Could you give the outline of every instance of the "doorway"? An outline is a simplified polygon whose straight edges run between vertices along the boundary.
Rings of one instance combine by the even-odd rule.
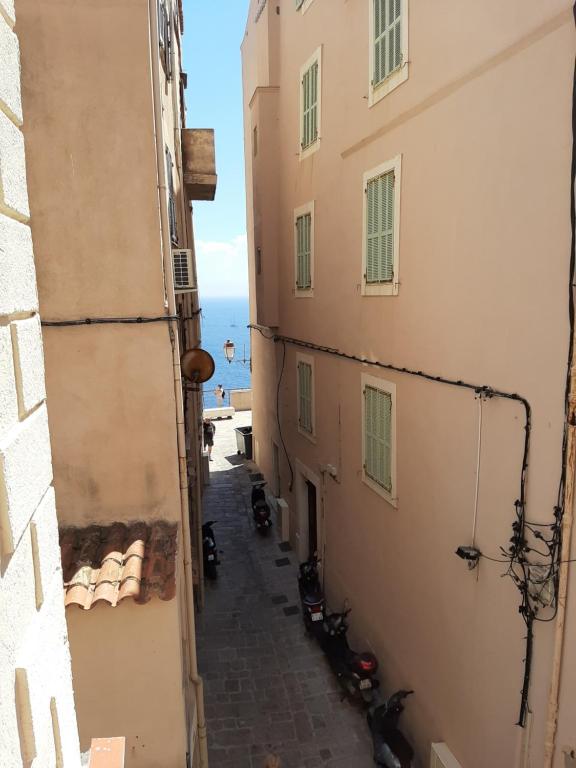
[[[316,486],[310,481],[306,479],[308,515],[308,558],[318,551],[318,532],[317,509],[317,501]]]
[[[300,562],[307,560],[314,551],[320,553],[323,546],[323,529],[321,482],[320,478],[298,460],[295,461],[295,482],[297,517],[294,545],[297,551]]]

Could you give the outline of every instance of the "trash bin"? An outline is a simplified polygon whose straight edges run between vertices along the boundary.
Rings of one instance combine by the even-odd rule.
[[[247,459],[252,460],[252,426],[248,427],[243,427],[235,428],[238,454],[244,454]]]

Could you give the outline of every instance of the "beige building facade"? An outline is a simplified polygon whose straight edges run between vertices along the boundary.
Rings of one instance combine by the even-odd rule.
[[[44,374],[44,365],[26,173],[21,92],[19,43],[15,30],[15,8],[11,0],[1,0],[0,7],[0,512],[0,763],[5,768],[32,766],[76,768],[81,764],[72,682],[70,655],[62,595],[62,580]]]
[[[575,39],[571,4],[567,0],[470,3],[367,0],[251,1],[242,49],[251,307],[254,456],[278,497],[282,528],[302,561],[315,549],[321,553],[327,599],[335,610],[351,605],[351,644],[375,651],[380,661],[383,690],[415,689],[400,726],[415,746],[419,765],[507,768],[569,765],[576,741],[571,693],[576,670],[572,574],[559,560],[572,554],[562,469],[566,370],[571,329],[568,315],[571,239],[572,86]],[[479,563],[470,571],[455,550],[475,546]],[[564,551],[560,550],[555,507],[564,508]],[[569,599],[553,597],[559,580]],[[510,565],[517,579],[501,578]]]
[[[86,750],[92,735],[126,737],[125,766],[176,768],[207,765],[202,682],[197,673],[193,607],[201,599],[199,563],[201,415],[198,388],[182,384],[180,353],[200,345],[191,201],[214,197],[215,183],[213,132],[186,129],[184,94],[187,78],[181,67],[182,5],[175,0],[123,1],[118,3],[18,0],[18,26],[22,55],[24,126],[39,299],[43,322],[46,380],[65,591],[58,598],[65,602],[81,749]]]

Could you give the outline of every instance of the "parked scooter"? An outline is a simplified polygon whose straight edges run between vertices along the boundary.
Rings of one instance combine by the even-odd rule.
[[[264,488],[267,482],[263,481],[252,485],[251,502],[255,526],[259,533],[264,534],[268,532],[272,525],[270,506],[267,503]]]
[[[323,631],[322,624],[325,614],[325,600],[320,583],[318,571],[319,560],[315,552],[309,559],[301,564],[298,579],[298,583],[304,624],[307,632],[320,640]]]
[[[323,623],[323,630],[320,641],[323,650],[345,693],[351,700],[360,702],[367,707],[374,701],[374,692],[379,688],[379,680],[375,677],[378,667],[378,662],[374,654],[367,652],[359,653],[350,648],[346,636],[348,628],[347,617],[350,611],[348,610],[342,613],[333,613],[326,617]]]
[[[208,579],[213,580],[217,579],[217,566],[219,563],[213,527],[216,521],[207,521],[202,526],[202,538],[204,573]]]
[[[414,752],[411,746],[403,735],[398,729],[398,722],[401,714],[404,709],[404,699],[411,695],[414,691],[399,690],[390,697],[387,702],[370,711],[367,716],[368,725],[372,734],[374,753],[374,763],[385,768],[412,768]]]

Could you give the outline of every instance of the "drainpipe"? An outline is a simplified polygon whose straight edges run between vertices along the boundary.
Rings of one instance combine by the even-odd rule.
[[[176,45],[171,46],[172,96],[173,113],[176,118],[174,122],[174,134],[175,160],[181,185],[180,194],[180,208],[182,224],[185,229],[187,244],[194,250],[193,232],[189,226],[190,212],[186,210],[186,200],[182,156],[182,141],[180,127],[180,117],[181,113],[178,102],[178,96],[180,92],[180,83],[175,83],[175,73],[180,71],[180,63],[176,57]],[[194,454],[196,465],[196,486],[194,490],[195,498],[196,546],[198,554],[198,578],[197,601],[199,610],[203,609],[205,600],[202,549],[203,544],[200,488],[202,465],[197,442],[194,446]],[[192,399],[192,420],[195,425],[199,425],[198,398],[194,392]],[[191,323],[195,340],[200,340],[200,324],[198,314],[195,321],[185,321]],[[191,294],[189,305],[189,315],[198,308],[197,293]],[[195,252],[193,255],[195,264]]]
[[[198,672],[195,638],[194,596],[191,554],[191,540],[188,496],[188,484],[180,365],[177,321],[170,321],[170,334],[172,345],[177,435],[178,460],[179,466],[181,522],[183,534],[184,570],[186,597],[186,613],[188,641],[189,671],[190,681],[194,684],[198,727],[198,738],[201,768],[208,768],[208,755],[203,690],[203,682]],[[171,258],[171,248],[167,199],[167,184],[162,124],[162,112],[159,64],[158,11],[157,0],[149,0],[149,12],[154,123],[162,245],[162,252],[167,303],[167,314],[176,315],[176,306]]]

